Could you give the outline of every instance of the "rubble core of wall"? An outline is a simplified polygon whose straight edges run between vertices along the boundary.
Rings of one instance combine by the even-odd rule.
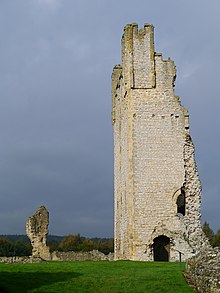
[[[51,255],[51,259],[54,261],[97,261],[106,260],[110,261],[114,259],[114,254],[112,253],[107,254],[109,255],[102,254],[104,253],[97,251],[99,250],[92,250],[94,251],[84,252],[73,252],[75,251],[64,252],[54,251]]]
[[[194,147],[189,134],[189,114],[186,108],[181,105],[180,98],[174,94],[174,83],[176,76],[176,69],[174,63],[170,58],[163,60],[162,55],[154,52],[154,29],[152,25],[145,25],[139,31],[137,24],[130,24],[125,26],[122,38],[122,65],[115,65],[112,76],[112,121],[114,128],[114,219],[115,259],[148,260],[154,260],[153,249],[154,239],[160,236],[167,236],[170,240],[169,261],[178,261],[180,252],[183,260],[197,254],[201,245],[205,241],[200,222],[201,186],[194,156]],[[177,211],[177,198],[184,190],[185,204],[185,215],[180,215]]]
[[[32,255],[35,257],[41,257],[41,258],[46,260],[50,260],[50,255],[49,248],[46,243],[48,233],[49,217],[49,213],[45,207],[41,206],[36,212],[35,214],[28,218],[28,219],[26,223],[26,233],[29,238],[31,242],[32,248]]]
[[[186,135],[184,149],[185,178],[184,189],[186,197],[186,208],[188,217],[183,217],[183,221],[185,225],[186,229],[186,238],[193,248],[195,252],[199,252],[204,245],[210,249],[211,247],[207,238],[203,232],[202,229],[200,220],[201,216],[200,208],[201,202],[201,191],[202,189],[197,167],[196,162],[194,156],[194,146],[191,138],[188,132]]]
[[[187,265],[186,269],[185,276],[188,282],[196,289],[198,293],[220,293],[220,248],[213,248],[204,246],[199,253],[199,254],[191,258],[187,261]]]

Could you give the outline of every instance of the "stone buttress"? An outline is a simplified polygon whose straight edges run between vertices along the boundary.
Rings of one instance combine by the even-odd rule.
[[[122,41],[122,65],[115,65],[112,76],[112,120],[114,127],[114,203],[115,259],[146,260],[173,261],[179,260],[180,256],[183,260],[195,254],[204,242],[207,243],[202,232],[200,221],[201,186],[194,157],[194,147],[189,132],[189,115],[187,109],[182,106],[179,99],[174,93],[174,84],[176,73],[174,62],[170,59],[163,60],[162,55],[154,52],[154,29],[152,25],[146,25],[138,31],[138,24],[130,24],[125,26]]]

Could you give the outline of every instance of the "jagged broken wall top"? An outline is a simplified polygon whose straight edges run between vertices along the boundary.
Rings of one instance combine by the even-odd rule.
[[[162,90],[166,89],[166,92],[170,91],[172,94],[175,79],[176,77],[176,69],[173,61],[169,57],[167,61],[162,59],[162,54],[154,52],[154,27],[150,24],[145,24],[144,27],[138,30],[138,25],[135,23],[126,25],[124,29],[124,33],[122,39],[122,65],[115,65],[112,77],[112,87],[113,115],[112,119],[114,124],[114,109],[116,96],[119,97],[118,90],[120,88],[125,91],[129,89],[150,89],[157,88],[158,90]],[[122,96],[126,93],[124,92]]]

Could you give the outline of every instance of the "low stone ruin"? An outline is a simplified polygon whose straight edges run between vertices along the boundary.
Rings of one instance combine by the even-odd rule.
[[[220,293],[220,250],[217,246],[213,249],[210,245],[202,248],[200,252],[195,256],[191,258],[187,261],[187,268],[185,274],[187,281],[195,288],[197,292],[202,293]]]
[[[82,252],[84,251],[77,252],[71,251],[67,252],[63,252],[57,251],[52,252],[50,260],[55,261],[113,261],[114,259],[114,253],[109,253],[108,255],[102,254],[104,253],[97,251],[99,250],[92,250],[94,251]],[[12,257],[0,257],[0,263],[5,263],[10,264],[14,263],[18,264],[37,263],[39,263],[45,261],[41,258],[43,257],[25,256],[16,256]]]
[[[49,213],[45,207],[41,206],[36,212],[35,214],[28,218],[27,222],[26,223],[26,233],[30,240],[32,245],[32,256],[35,257],[39,257],[45,260],[50,260],[51,258],[49,250],[49,248],[46,243],[46,241],[48,233],[49,217]]]
[[[92,250],[94,251],[82,252],[84,251],[78,252],[71,251],[67,252],[54,251],[51,255],[51,259],[54,261],[103,261],[101,260],[109,261],[113,261],[114,259],[114,254],[112,253],[110,253],[107,255],[97,250]]]
[[[38,257],[28,256],[15,256],[11,257],[0,257],[0,263],[15,264],[13,263],[20,264],[26,264],[39,263],[43,261],[42,258]]]

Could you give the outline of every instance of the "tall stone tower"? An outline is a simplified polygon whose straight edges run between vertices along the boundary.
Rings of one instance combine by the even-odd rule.
[[[174,93],[174,84],[176,73],[174,62],[169,59],[163,61],[162,54],[154,53],[154,26],[146,24],[138,31],[138,24],[130,24],[125,26],[122,41],[122,65],[115,65],[112,76],[112,120],[114,127],[114,165],[115,247],[115,259],[174,261],[178,260],[180,256],[185,259],[196,253],[203,243],[207,243],[202,231],[200,221],[200,209],[201,187],[194,156],[194,147],[189,132],[189,115],[187,109],[182,106],[178,97]]]

